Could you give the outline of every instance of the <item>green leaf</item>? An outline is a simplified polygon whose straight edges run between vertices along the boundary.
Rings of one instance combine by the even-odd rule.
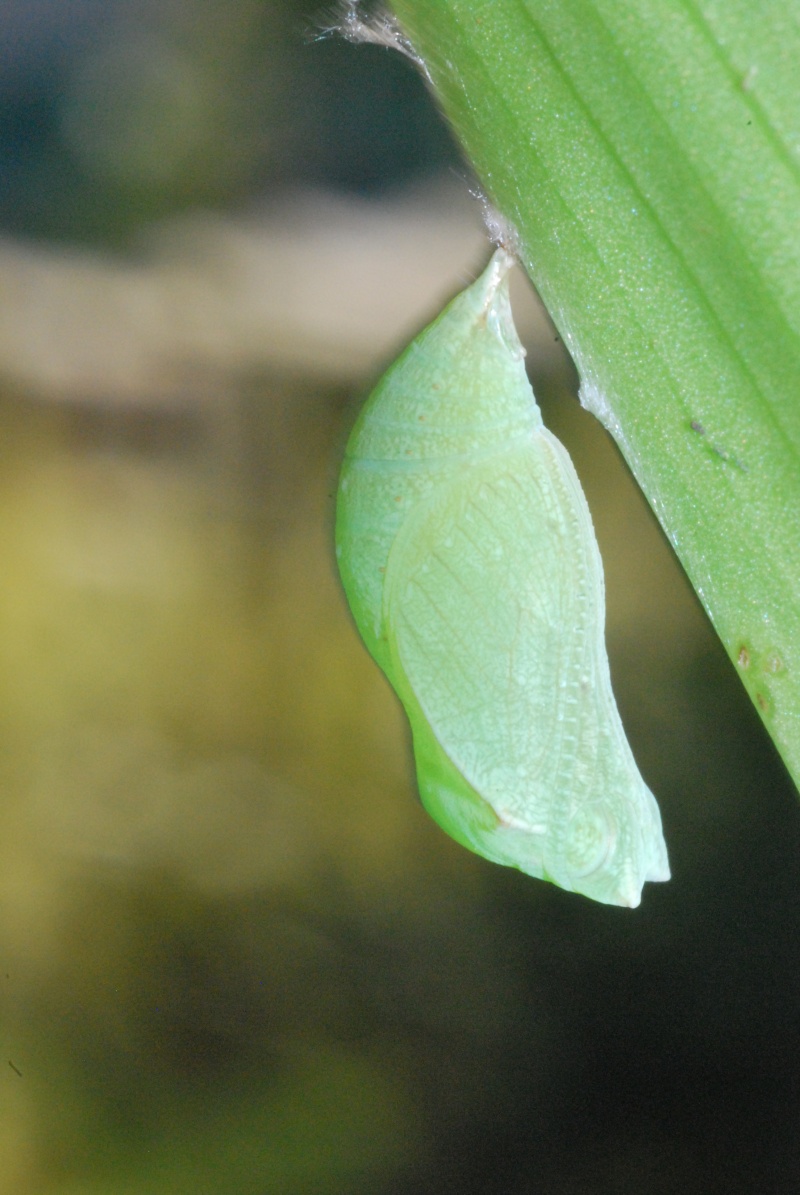
[[[524,262],[578,365],[583,401],[612,433],[669,537],[795,781],[800,782],[800,179],[800,107],[796,74],[800,55],[800,17],[788,0],[758,5],[735,0],[395,0],[395,13],[429,71],[440,100],[493,203],[518,230]]]

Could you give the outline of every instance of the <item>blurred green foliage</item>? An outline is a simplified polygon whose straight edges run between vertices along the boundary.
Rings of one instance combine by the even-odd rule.
[[[548,402],[548,420],[571,444],[595,509],[611,587],[610,631],[617,690],[639,760],[663,802],[675,877],[634,915],[605,910],[470,857],[441,835],[414,800],[405,729],[389,692],[361,649],[336,587],[329,536],[334,468],[347,417],[337,394],[309,396],[262,378],[228,396],[226,436],[201,413],[160,417],[42,408],[20,398],[2,404],[2,705],[5,712],[0,887],[4,1039],[9,1062],[3,1082],[2,1166],[20,1192],[260,1191],[526,1190],[530,1165],[556,1190],[642,1191],[661,1167],[692,1191],[707,1191],[733,1119],[754,1116],[753,1101],[789,1067],[796,968],[794,854],[800,843],[785,781],[693,600],[603,435],[575,405]],[[766,1104],[745,1140],[766,1149]],[[730,1190],[741,1190],[736,1165],[722,1170]],[[708,1164],[699,1165],[692,1137],[702,1138]]]

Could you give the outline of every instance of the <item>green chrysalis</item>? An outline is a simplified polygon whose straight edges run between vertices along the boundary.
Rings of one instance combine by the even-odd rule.
[[[669,870],[658,807],[636,767],[612,693],[604,637],[605,598],[601,561],[586,500],[566,450],[545,427],[524,370],[522,349],[511,316],[507,278],[513,259],[500,248],[483,274],[422,331],[381,379],[361,412],[349,440],[339,486],[336,529],[338,563],[347,597],[364,642],[400,697],[410,720],[419,788],[425,809],[456,841],[483,856],[602,902],[636,907],[645,880],[667,881]]]

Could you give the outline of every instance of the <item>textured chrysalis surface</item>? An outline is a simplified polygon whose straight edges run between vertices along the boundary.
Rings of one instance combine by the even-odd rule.
[[[410,720],[419,788],[424,807],[448,834],[476,853],[601,902],[636,907],[645,880],[667,881],[669,870],[658,807],[635,765],[613,697],[604,640],[605,595],[601,561],[586,500],[566,451],[545,427],[524,370],[522,349],[511,316],[506,279],[513,259],[498,249],[485,272],[410,344],[373,390],[350,436],[339,485],[336,528],[338,562],[349,604],[366,645],[398,694]]]

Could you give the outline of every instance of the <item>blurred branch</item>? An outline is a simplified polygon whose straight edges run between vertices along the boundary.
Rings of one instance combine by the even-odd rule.
[[[299,194],[248,218],[193,214],[153,230],[137,259],[116,258],[89,250],[0,241],[0,379],[46,399],[75,399],[113,404],[160,404],[190,401],[200,378],[269,369],[350,385],[372,370],[449,295],[475,273],[489,249],[475,208],[461,184],[378,203],[322,194]],[[547,346],[553,344],[544,315],[529,300],[522,323]]]

